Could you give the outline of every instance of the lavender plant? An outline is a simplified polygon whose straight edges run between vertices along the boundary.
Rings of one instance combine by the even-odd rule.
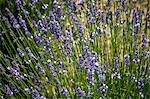
[[[150,27],[150,10],[149,12],[150,4],[150,0],[69,0],[0,0],[1,9],[0,10],[0,99],[8,99],[29,98],[38,99],[58,99],[56,98],[65,99],[81,99],[79,98],[102,99],[108,98],[119,99],[125,99],[129,98],[134,99],[149,99],[150,95]]]

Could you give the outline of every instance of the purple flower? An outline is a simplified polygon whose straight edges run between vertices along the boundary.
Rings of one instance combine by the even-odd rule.
[[[95,64],[95,70],[98,76],[99,81],[104,81],[105,80],[105,76],[102,72],[102,70],[99,64],[98,63],[97,61]]]
[[[142,51],[142,57],[147,58],[149,57],[149,55],[148,51]]]
[[[89,18],[90,23],[94,24],[95,20],[95,18],[91,15],[88,16]]]
[[[68,38],[66,38],[63,43],[64,43],[66,51],[68,56],[71,57],[73,56],[72,48],[70,42]]]
[[[133,9],[132,16],[132,25],[135,21],[136,11],[137,10]]]
[[[22,6],[22,0],[16,0],[16,2],[15,2],[18,8],[21,6]]]
[[[110,17],[109,20],[112,20],[112,11],[110,11],[109,14]]]
[[[91,57],[94,57],[94,62],[97,62],[98,57],[97,52],[93,51],[92,52]]]
[[[45,75],[45,71],[43,67],[38,63],[37,62],[35,68],[39,70],[38,71],[42,74]]]
[[[120,10],[118,8],[116,11],[116,19],[117,21],[120,17]]]
[[[148,36],[149,42],[148,40],[148,45],[150,48],[150,33]]]
[[[79,0],[78,6],[79,5],[83,5],[84,1],[85,0]]]
[[[55,20],[55,17],[52,11],[50,11],[49,14],[51,20]]]
[[[94,66],[96,65],[94,63],[95,57],[91,57],[93,56],[89,57],[89,61],[88,59],[86,70],[87,68],[87,75],[86,79],[88,80],[90,84],[94,85],[95,83],[94,74],[95,70]]]
[[[20,24],[19,26],[18,22],[14,16],[7,7],[6,9],[5,7],[5,9],[7,12],[10,18],[11,23],[12,23],[14,28],[20,28]]]
[[[46,97],[45,96],[42,96],[38,99],[46,99]]]
[[[13,69],[18,70],[16,71],[20,72],[20,69],[17,63],[15,62],[17,61],[13,61],[11,62],[13,66]]]
[[[84,51],[84,58],[85,58],[89,57],[89,47],[87,46],[85,46]]]
[[[71,8],[75,13],[76,10],[76,3],[71,1],[68,1],[68,3]]]
[[[126,4],[125,6],[126,0],[122,0],[122,10],[125,11],[125,10]]]
[[[90,37],[92,40],[95,35],[95,33],[94,32],[90,32]]]
[[[106,13],[106,24],[110,23],[108,22],[109,20],[109,13],[110,12]]]
[[[34,37],[34,41],[35,39],[36,43],[40,45],[43,41],[44,40],[40,39],[40,37],[35,34]]]
[[[117,71],[118,69],[118,62],[117,57],[114,57],[114,70]]]
[[[144,94],[141,92],[139,92],[139,95],[141,99],[144,99]]]
[[[93,70],[87,69],[87,78],[86,78],[89,82],[90,84],[94,85],[95,81],[94,78],[94,68]]]
[[[138,83],[138,88],[140,89],[144,87],[143,79],[141,78],[140,77],[137,83]]]
[[[146,39],[145,34],[142,34],[142,43],[141,47],[144,48],[146,48]]]
[[[49,26],[50,24],[50,29],[53,35],[57,37],[56,38],[59,42],[61,38],[61,34],[62,34],[60,30],[61,30],[61,25],[60,27],[59,21],[55,20],[55,17],[52,11],[50,11],[50,19]]]
[[[29,74],[32,78],[36,78],[37,77],[33,74],[35,73],[29,72]]]
[[[84,39],[82,39],[81,43],[84,47],[86,44],[86,40]]]
[[[49,59],[48,62],[48,68],[51,72],[55,72],[55,70],[50,61]]]
[[[138,38],[138,36],[140,28],[139,26],[136,26],[135,33],[135,38]]]
[[[136,64],[138,64],[139,60],[140,62],[139,57],[139,52],[137,48],[136,48],[134,52],[134,57],[133,62]]]
[[[61,6],[58,6],[56,9],[56,13],[58,17],[61,17],[62,12],[61,11]]]
[[[79,64],[82,65],[84,60],[84,59],[81,54],[80,56],[79,54]]]
[[[72,21],[72,22],[77,24],[78,22],[78,20],[75,16],[75,14],[71,13],[70,17]]]
[[[31,3],[34,4],[39,1],[37,0],[31,0]]]
[[[86,93],[84,91],[83,92],[79,86],[76,90],[76,92],[77,96],[82,97],[86,96]]]
[[[70,41],[71,39],[71,34],[69,29],[64,32],[64,36],[67,41]]]
[[[27,54],[28,54],[31,59],[35,58],[35,57],[29,48],[30,47],[26,47],[25,49]]]
[[[80,37],[83,37],[84,33],[83,35],[84,31],[83,28],[81,24],[78,25],[78,30],[80,34]]]
[[[61,92],[65,97],[69,98],[69,96],[70,98],[69,93],[65,87],[63,87],[61,88]]]
[[[124,61],[126,65],[129,65],[130,63],[130,56],[129,55],[125,55],[124,57]]]
[[[140,61],[136,56],[133,60],[134,63],[137,64],[138,64],[139,60]]]
[[[40,96],[39,92],[35,89],[33,89],[31,93],[31,96],[35,99],[39,98]]]
[[[59,79],[55,77],[54,80],[55,83],[57,88],[61,85]]]
[[[105,93],[108,88],[109,87],[105,84],[104,84],[101,86],[100,87],[98,90],[98,92]]]
[[[59,60],[55,63],[57,64],[59,68],[63,68],[64,66],[63,62]]]
[[[17,78],[20,74],[18,71],[11,67],[7,67],[7,71],[8,69],[9,71],[13,76]]]
[[[13,96],[13,93],[8,85],[5,85],[6,89],[6,94],[12,96]]]
[[[19,22],[22,28],[27,32],[28,31],[25,20],[23,18],[20,14],[18,17],[19,17]]]
[[[23,52],[20,48],[17,48],[17,50],[21,58],[25,58],[23,57],[25,56]]]
[[[35,84],[40,84],[42,82],[37,78],[34,79]]]
[[[44,48],[45,52],[48,53],[51,49],[50,50],[49,45],[45,45]]]
[[[113,1],[112,0],[108,0],[108,5],[110,6],[111,5]]]
[[[91,13],[95,16],[97,14],[98,8],[98,7],[93,5],[91,9]]]
[[[42,7],[42,9],[47,9],[48,8],[48,4],[44,4]]]
[[[104,12],[101,12],[101,22],[105,23],[103,22],[105,22],[105,17]]]
[[[136,25],[140,25],[139,21],[141,20],[141,14],[140,10],[136,10],[138,11],[134,14],[137,15],[135,17],[135,21]]]

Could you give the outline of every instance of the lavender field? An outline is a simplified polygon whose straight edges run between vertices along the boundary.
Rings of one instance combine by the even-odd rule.
[[[0,99],[150,99],[150,0],[0,0],[0,75]]]

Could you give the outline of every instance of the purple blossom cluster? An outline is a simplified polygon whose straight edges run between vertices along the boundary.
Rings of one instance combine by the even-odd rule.
[[[62,99],[87,98],[94,99],[101,98],[137,98],[148,99],[149,96],[148,89],[150,85],[149,81],[150,76],[149,75],[150,53],[149,49],[150,45],[149,24],[149,11],[147,5],[142,9],[142,4],[148,4],[148,2],[141,3],[144,1],[133,1],[133,2],[125,0],[109,0],[105,1],[93,0],[69,0],[65,1],[61,0],[53,0],[49,1],[45,0],[18,0],[12,1],[6,0],[6,4],[0,3],[3,7],[0,11],[0,31],[0,98],[4,99],[11,98],[26,98],[41,99],[58,98]],[[140,8],[137,4],[141,4]]]

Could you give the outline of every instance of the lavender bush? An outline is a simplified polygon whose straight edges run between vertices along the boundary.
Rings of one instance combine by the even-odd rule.
[[[103,99],[107,98],[118,99],[150,99],[150,10],[149,12],[150,4],[150,0],[0,0],[1,9],[0,10],[0,85],[0,99],[22,99],[26,98],[41,99],[57,99],[55,98],[64,99]]]

